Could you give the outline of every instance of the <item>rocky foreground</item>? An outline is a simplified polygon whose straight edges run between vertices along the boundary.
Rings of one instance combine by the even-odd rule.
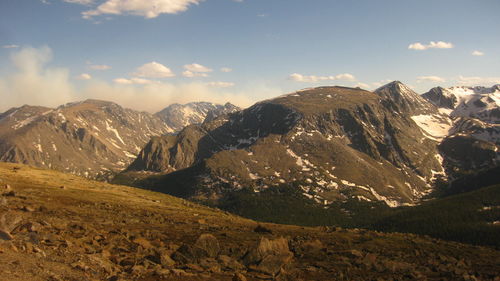
[[[162,194],[121,186],[95,182],[53,171],[34,169],[24,165],[0,163],[0,280],[249,280],[500,280],[497,276],[500,271],[500,250],[449,242],[408,234],[386,234],[356,229],[343,229],[335,227],[310,228],[284,225],[262,224]]]

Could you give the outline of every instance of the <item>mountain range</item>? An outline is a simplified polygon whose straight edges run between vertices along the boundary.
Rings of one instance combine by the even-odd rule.
[[[500,93],[497,85],[491,88],[475,87],[436,88],[423,95],[418,94],[402,83],[395,81],[372,92],[356,88],[334,87],[323,87],[307,89],[260,102],[249,108],[197,125],[188,126],[175,136],[154,137],[125,171],[115,178],[115,182],[134,185],[183,197],[239,212],[243,209],[232,206],[243,196],[251,196],[252,200],[268,200],[273,188],[282,189],[324,208],[339,208],[349,217],[355,208],[349,211],[345,206],[354,202],[374,204],[381,202],[390,207],[417,205],[436,191],[436,186],[479,170],[495,167],[499,159],[499,147],[498,134],[500,130],[497,117]],[[445,102],[451,95],[453,102]]]
[[[96,179],[109,180],[121,172],[113,181],[160,191],[218,206],[236,194],[250,192],[254,195],[263,194],[276,187],[299,193],[302,199],[327,208],[353,201],[368,203],[382,202],[389,207],[417,205],[440,185],[476,171],[495,167],[499,159],[500,109],[500,86],[435,88],[421,96],[400,82],[394,81],[371,92],[357,88],[335,87],[309,88],[257,103],[243,111],[231,104],[220,105],[204,102],[171,105],[155,114],[134,111],[110,102],[91,100],[64,105],[55,109],[33,106],[14,108],[0,115],[0,157],[1,161],[18,162],[63,171]]]
[[[166,134],[175,134],[179,128],[178,119],[173,118],[181,111],[184,124],[202,122],[207,115],[212,117],[230,110],[237,110],[235,106],[228,104],[224,106],[210,103],[192,103],[184,105],[171,105],[155,115],[124,108],[112,102],[94,100],[88,100],[80,102],[72,103],[53,108],[26,105],[18,108],[13,108],[0,115],[0,161],[23,163],[35,166],[53,169],[95,179],[110,180],[115,174],[128,166],[141,150],[151,137]]]

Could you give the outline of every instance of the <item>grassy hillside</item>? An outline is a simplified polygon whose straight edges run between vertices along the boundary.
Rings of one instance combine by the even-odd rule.
[[[372,231],[324,227],[306,227],[260,223],[159,193],[122,186],[91,181],[53,171],[35,169],[28,166],[0,163],[0,264],[1,280],[174,280],[242,280],[242,275],[248,280],[408,280],[494,280],[500,268],[497,262],[500,258],[500,252],[493,249],[443,241],[410,234],[384,234]]]

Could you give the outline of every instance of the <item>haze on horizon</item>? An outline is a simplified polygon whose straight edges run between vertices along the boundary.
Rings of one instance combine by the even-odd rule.
[[[500,48],[500,23],[497,19],[500,2],[496,0],[434,0],[412,1],[390,0],[331,1],[279,0],[61,0],[3,0],[0,6],[0,111],[25,104],[51,106],[92,98],[113,101],[130,108],[154,112],[174,102],[209,101],[222,103],[229,102],[245,107],[257,101],[303,88],[324,85],[340,85],[373,89],[391,80],[400,80],[421,93],[435,86],[474,85],[489,86],[500,83]]]

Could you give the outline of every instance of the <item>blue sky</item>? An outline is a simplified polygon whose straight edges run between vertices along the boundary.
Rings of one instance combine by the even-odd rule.
[[[0,111],[27,103],[52,106],[71,101],[92,98],[111,100],[128,107],[154,112],[173,102],[204,100],[219,102],[230,101],[245,107],[256,101],[303,88],[324,85],[345,85],[373,89],[391,80],[399,80],[411,86],[418,92],[424,92],[434,86],[473,85],[489,86],[500,82],[500,23],[498,16],[500,1],[496,0],[338,0],[149,0],[0,0],[0,100]]]

